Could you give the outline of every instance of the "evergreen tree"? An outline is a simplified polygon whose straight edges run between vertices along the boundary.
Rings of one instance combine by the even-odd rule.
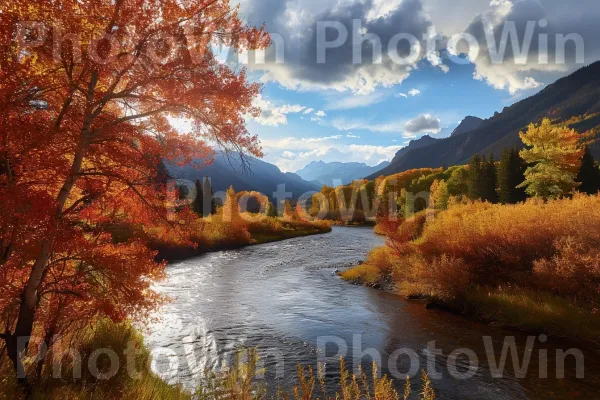
[[[468,195],[469,191],[469,170],[463,166],[458,166],[453,169],[449,179],[447,183],[448,189],[452,196],[464,196]]]
[[[205,217],[204,210],[203,202],[204,200],[203,190],[203,186],[199,178],[195,181],[196,195],[192,206],[194,211],[195,212],[201,217]]]
[[[490,156],[489,162],[484,158],[482,162],[482,182],[481,186],[482,192],[481,200],[493,203],[497,203],[498,199],[496,190],[497,186],[497,174],[495,162],[493,152]]]
[[[514,195],[514,203],[524,202],[527,198],[527,193],[525,188],[519,186],[526,180],[525,176],[525,172],[527,168],[527,164],[520,155],[519,149],[516,147],[511,150],[511,163],[512,176],[513,182],[515,186]]]
[[[503,204],[512,204],[513,202],[512,171],[512,153],[510,149],[505,149],[502,153],[500,158],[500,162],[498,168],[499,201]]]
[[[600,192],[600,169],[598,165],[595,161],[588,147],[587,146],[581,160],[581,165],[576,180],[577,182],[581,183],[578,189],[580,192],[590,194],[592,195]]]
[[[475,154],[472,159],[469,165],[468,188],[468,195],[471,200],[477,200],[482,198],[484,190],[483,189],[483,161],[480,155]]]
[[[203,216],[205,217],[216,214],[217,210],[217,204],[216,200],[213,195],[212,185],[209,177],[204,177],[202,185],[202,208],[201,208]]]

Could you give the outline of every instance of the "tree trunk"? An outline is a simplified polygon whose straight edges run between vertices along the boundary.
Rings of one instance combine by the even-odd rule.
[[[53,252],[54,238],[55,233],[51,231],[49,237],[42,242],[39,255],[32,268],[28,281],[21,295],[21,300],[18,317],[15,328],[14,333],[6,335],[7,353],[15,368],[17,379],[28,397],[32,390],[23,367],[22,359],[28,348],[28,341],[32,333],[38,302],[38,291],[41,284],[47,262]],[[78,177],[83,161],[86,146],[84,139],[76,151],[70,173],[57,196],[57,207],[50,230],[54,230],[60,222],[60,217],[65,203]]]

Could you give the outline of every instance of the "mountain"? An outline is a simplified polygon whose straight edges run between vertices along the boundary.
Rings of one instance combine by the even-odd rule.
[[[372,174],[388,166],[390,163],[386,161],[376,166],[372,167],[362,163],[352,162],[348,163],[338,162],[330,162],[317,161],[312,162],[302,169],[296,172],[296,175],[307,181],[317,182],[322,185],[334,186],[334,181],[346,185],[357,179],[361,179],[368,175]]]
[[[455,130],[451,133],[451,137],[457,136],[471,131],[478,128],[483,124],[484,120],[477,117],[471,116],[466,116],[463,120]]]
[[[425,147],[439,141],[441,139],[436,139],[428,135],[425,135],[420,138],[410,141],[408,145],[397,152],[394,158],[390,164],[393,164],[397,162],[405,155],[410,151],[416,149]]]
[[[304,180],[296,174],[284,173],[276,166],[253,157],[248,157],[249,168],[245,168],[238,158],[234,155],[229,157],[221,153],[217,153],[213,163],[200,169],[189,165],[181,166],[170,164],[166,165],[170,177],[177,179],[184,179],[194,182],[201,177],[210,177],[212,185],[213,192],[225,191],[232,185],[237,192],[244,191],[256,191],[264,194],[273,200],[274,194],[277,190],[279,185],[285,184],[285,192],[291,192],[294,199],[299,198],[302,194],[320,190],[320,186]]]
[[[569,126],[581,132],[600,125],[599,117],[593,114],[600,113],[600,62],[596,62],[548,86],[537,94],[516,103],[484,121],[475,129],[443,139],[434,141],[423,147],[400,150],[390,165],[377,173],[370,175],[369,180],[381,175],[389,175],[416,168],[448,166],[467,163],[474,154],[488,154],[492,152],[498,158],[502,149],[522,145],[517,133],[526,129],[531,122],[537,123],[545,117],[564,122],[573,117],[585,116],[586,120]],[[592,151],[598,158],[598,145]]]

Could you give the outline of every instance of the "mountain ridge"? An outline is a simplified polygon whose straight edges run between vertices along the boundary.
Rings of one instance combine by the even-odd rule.
[[[600,62],[596,62],[580,69],[569,76],[563,77],[534,95],[520,101],[496,113],[490,118],[483,121],[479,127],[470,131],[433,142],[424,147],[408,149],[396,156],[390,165],[377,173],[369,175],[366,179],[374,179],[381,175],[390,175],[416,168],[435,168],[466,163],[475,154],[494,154],[497,158],[505,147],[522,146],[518,134],[531,123],[538,123],[544,116],[560,121],[565,121],[573,117],[585,115],[592,115],[600,111]],[[597,153],[599,149],[593,149]]]
[[[296,174],[306,181],[318,182],[323,185],[333,186],[336,181],[341,181],[341,184],[346,185],[357,179],[361,179],[365,176],[376,172],[388,166],[390,162],[386,161],[374,166],[369,166],[365,163],[353,162],[343,163],[345,162],[335,162],[313,161],[300,170],[296,171]]]
[[[273,200],[279,185],[285,184],[285,191],[292,193],[292,198],[297,199],[303,194],[320,190],[320,186],[304,180],[297,175],[290,173],[283,173],[277,166],[253,157],[247,157],[247,165],[245,165],[237,158],[218,152],[211,164],[200,168],[196,168],[190,165],[179,166],[171,164],[166,164],[167,173],[171,178],[187,180],[193,182],[208,176],[211,180],[213,193],[226,191],[232,185],[236,192],[245,191],[258,191]]]

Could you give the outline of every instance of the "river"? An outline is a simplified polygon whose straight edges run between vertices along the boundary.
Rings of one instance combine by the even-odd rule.
[[[335,227],[332,233],[208,254],[169,266],[166,281],[156,287],[172,299],[159,313],[160,320],[150,325],[145,340],[153,352],[154,368],[168,380],[192,388],[198,383],[198,372],[216,367],[242,347],[257,348],[267,370],[264,380],[271,394],[279,387],[288,388],[295,383],[297,363],[314,366],[325,357],[331,358],[326,364],[327,384],[335,390],[337,366],[334,356],[344,349],[350,369],[364,351],[362,362],[368,370],[373,356],[381,358],[381,371],[396,375],[399,388],[403,374],[426,368],[439,373],[440,377],[432,380],[439,399],[600,399],[600,358],[596,352],[582,350],[584,361],[583,378],[576,378],[576,356],[567,356],[564,369],[556,365],[556,352],[575,346],[552,340],[541,343],[539,337],[532,337],[533,347],[525,350],[527,335],[474,322],[442,311],[426,310],[422,303],[408,302],[395,295],[372,289],[346,284],[333,271],[358,263],[370,249],[383,244],[383,240],[367,228]],[[509,354],[503,377],[493,377],[484,337],[488,337],[497,363],[505,340],[514,338],[520,359],[525,354],[530,356],[529,366],[524,371],[524,377],[517,377]],[[413,388],[419,388],[418,375],[413,381]],[[548,378],[540,378],[546,369]]]

